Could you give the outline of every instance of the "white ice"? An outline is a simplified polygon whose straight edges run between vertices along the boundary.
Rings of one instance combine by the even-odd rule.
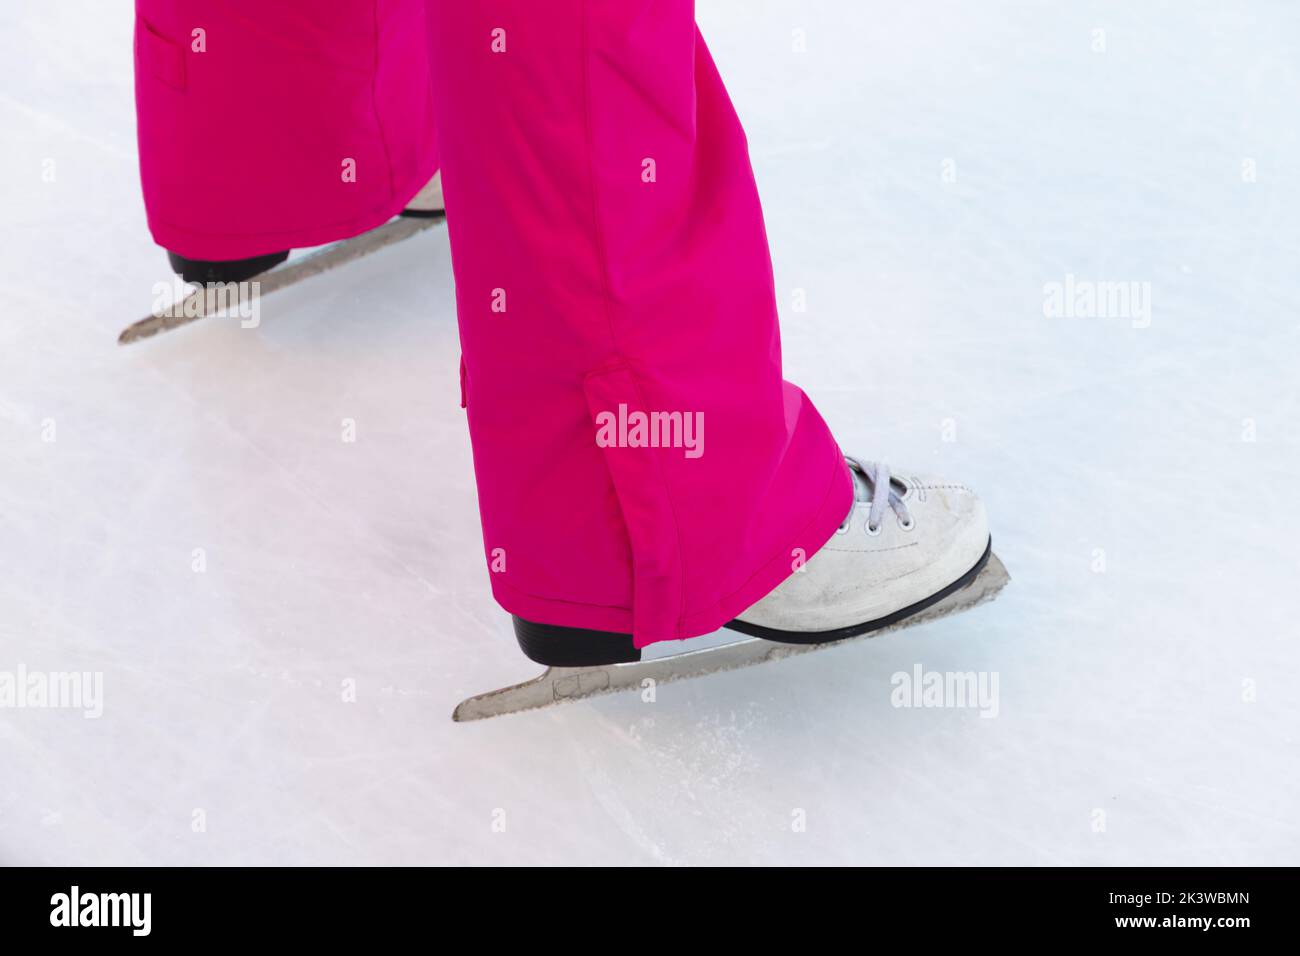
[[[489,593],[457,376],[458,349],[445,229],[266,300],[258,330],[216,318],[125,349],[114,340],[170,272],[145,227],[137,175],[131,79],[131,5],[123,0],[7,0],[0,12],[0,303],[0,670],[102,672],[103,717],[68,709],[0,709],[0,863],[652,863],[1299,864],[1300,427],[1300,5],[1282,0],[1132,2],[701,0],[699,17],[747,127],[765,207],[780,296],[787,375],[810,393],[848,450],[904,468],[954,475],[982,492],[1012,584],[992,606],[877,641],[662,688],[652,705],[631,694],[463,726],[449,720],[458,699],[533,675]],[[892,707],[891,677],[915,668],[998,675],[999,710]],[[1069,319],[1044,315],[1045,285],[1074,280],[1150,283],[1151,314]],[[207,129],[214,151],[250,149],[234,116]],[[355,420],[357,441],[341,442],[342,420]]]

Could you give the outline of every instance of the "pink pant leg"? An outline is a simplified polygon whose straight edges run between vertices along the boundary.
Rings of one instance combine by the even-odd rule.
[[[437,170],[432,116],[426,0],[278,0],[252,4],[241,0],[136,0],[136,91],[142,184],[151,232],[160,245],[194,259],[231,259],[319,244],[356,234],[390,219]]]
[[[712,631],[769,591],[828,539],[851,506],[851,484],[835,441],[804,393],[783,380],[771,266],[745,137],[705,45],[695,30],[691,0],[505,0],[493,4],[444,0],[435,4],[435,101],[456,281],[466,391],[486,550],[495,597],[507,610],[538,622],[634,633],[637,645]],[[638,447],[635,427],[613,448],[598,443],[599,423],[638,412],[678,413],[703,421],[702,455],[683,447]]]

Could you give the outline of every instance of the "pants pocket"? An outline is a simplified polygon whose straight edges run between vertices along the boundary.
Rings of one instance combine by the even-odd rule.
[[[142,17],[137,17],[136,48],[140,64],[145,71],[161,82],[179,91],[184,91],[186,87],[186,77],[185,54],[182,46],[162,35]]]

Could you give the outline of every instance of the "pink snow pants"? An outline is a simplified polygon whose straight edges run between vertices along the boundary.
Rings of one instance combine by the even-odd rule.
[[[693,0],[279,0],[250,7],[235,0],[137,0],[137,91],[142,178],[151,229],[158,243],[192,258],[237,258],[346,237],[391,217],[440,165],[446,201],[462,350],[461,379],[474,455],[487,566],[494,596],[506,610],[535,622],[631,633],[637,646],[711,632],[766,594],[826,543],[851,506],[851,480],[831,433],[801,389],[783,381],[772,269],[745,136],[694,19]]]

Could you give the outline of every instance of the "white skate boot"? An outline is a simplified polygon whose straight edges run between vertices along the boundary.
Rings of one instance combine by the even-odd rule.
[[[832,538],[799,570],[727,626],[747,634],[785,643],[822,643],[847,638],[892,625],[932,605],[973,581],[989,559],[991,543],[984,506],[971,490],[957,483],[927,477],[891,476],[888,467],[847,458],[854,480],[855,502],[848,516]]]

